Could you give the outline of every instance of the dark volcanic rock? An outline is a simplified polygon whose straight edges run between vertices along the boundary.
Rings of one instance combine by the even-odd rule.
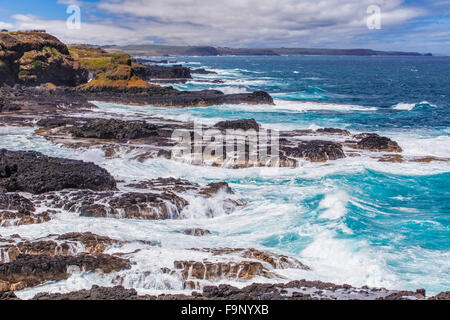
[[[80,210],[80,216],[90,216],[101,217],[112,216],[121,217],[122,215],[126,218],[153,220],[160,219],[174,219],[178,218],[182,210],[188,203],[186,200],[173,194],[165,193],[161,194],[145,193],[128,193],[111,198],[108,201],[108,206],[104,206],[95,203],[83,205]]]
[[[244,103],[251,104],[265,104],[274,105],[274,103],[272,97],[267,93],[263,91],[256,91],[252,93],[232,94],[228,95],[224,95],[224,98],[223,103],[226,104],[240,104]]]
[[[35,214],[35,208],[32,202],[28,199],[17,194],[0,194],[0,226],[4,226],[19,225],[41,223],[49,221],[51,219],[48,212],[41,213],[39,214]]]
[[[31,224],[38,224],[50,221],[51,217],[50,213],[47,211],[39,214],[35,214],[29,211],[21,212],[0,211],[0,226],[4,226],[2,227],[17,225],[17,226]]]
[[[18,105],[13,104],[9,103],[8,99],[6,99],[4,92],[3,94],[1,87],[0,89],[0,113],[4,112],[8,112],[21,110],[21,107]]]
[[[14,210],[20,212],[34,212],[35,208],[32,202],[28,199],[18,194],[0,194],[0,210]]]
[[[222,130],[230,129],[237,130],[243,130],[245,131],[250,130],[254,130],[258,131],[260,129],[260,125],[254,120],[256,119],[242,119],[240,120],[222,121],[214,125],[216,126],[213,126]]]
[[[13,293],[15,292],[7,291],[5,292],[0,292],[0,301],[9,300],[21,300]]]
[[[158,178],[137,183],[133,183],[126,186],[137,189],[148,189],[161,191],[172,192],[185,192],[191,190],[199,190],[200,186],[187,180],[170,177],[171,178]]]
[[[207,70],[203,68],[200,68],[196,69],[191,69],[191,74],[200,74],[204,75],[209,74],[217,74],[217,72]]]
[[[108,247],[114,244],[119,242],[118,240],[112,239],[108,237],[104,236],[97,235],[90,232],[81,233],[73,232],[74,233],[69,233],[61,235],[56,238],[58,240],[70,241],[74,241],[81,242],[87,251],[91,254],[100,254],[104,252]]]
[[[150,65],[146,64],[145,65],[141,64],[134,64],[133,67],[134,72],[141,78],[148,81],[154,79],[192,79],[191,73],[189,68],[183,67],[181,65],[169,66]]]
[[[25,255],[21,254],[12,262],[0,264],[0,291],[13,291],[35,286],[51,280],[63,280],[69,277],[68,267],[77,267],[82,270],[91,271],[95,271],[99,270],[105,273],[109,273],[129,268],[131,267],[129,260],[107,255],[92,256],[83,254],[75,257],[71,256]]]
[[[350,135],[350,132],[348,130],[335,128],[322,128],[315,130],[319,133],[332,134],[349,135]]]
[[[430,298],[428,299],[431,300],[450,300],[450,291],[445,291],[447,292],[442,292],[438,294],[437,295]]]
[[[304,158],[312,162],[324,162],[330,160],[335,160],[345,158],[345,155],[341,144],[336,143],[328,141],[313,140],[311,141],[304,141],[295,148],[289,147],[282,147],[282,151],[284,151],[287,156],[297,158]]]
[[[109,120],[96,120],[92,122],[89,122],[80,127],[73,127],[71,131],[75,137],[87,138],[110,139],[122,140],[127,139],[136,139],[149,137],[158,135],[157,126],[145,122],[133,121],[124,121],[113,119]]]
[[[97,300],[134,300],[139,299],[136,290],[132,289],[126,289],[121,286],[111,287],[113,288],[100,287],[95,285],[89,290],[82,290],[74,292],[64,294],[56,293],[57,294],[41,293],[37,294],[32,300]]]
[[[210,183],[199,193],[205,195],[208,197],[211,197],[221,191],[222,191],[228,194],[234,194],[233,190],[229,187],[228,183],[224,182],[219,182],[215,183]]]
[[[57,209],[58,208],[78,213],[82,216],[87,217],[99,217],[122,218],[150,220],[163,219],[179,219],[183,208],[189,204],[186,200],[170,192],[154,193],[146,193],[132,192],[128,193],[110,192],[75,191],[71,192],[62,192],[58,194],[47,194],[39,196],[39,200],[47,206]]]
[[[66,117],[48,117],[50,118],[45,118],[40,120],[36,123],[38,127],[45,128],[55,128],[64,126],[69,125],[77,125],[79,122],[79,120],[74,118]]]
[[[116,189],[116,183],[113,177],[104,169],[92,163],[87,163],[82,161],[49,157],[37,152],[11,151],[3,149],[0,152],[0,192],[28,192],[36,194],[67,189],[89,189],[98,191],[111,190]]]
[[[394,141],[386,137],[382,137],[376,134],[362,134],[357,137],[362,139],[357,143],[357,148],[362,149],[373,151],[398,152],[402,152],[401,147]]]
[[[191,296],[181,295],[164,294],[159,296],[139,296],[134,289],[126,289],[121,286],[107,288],[94,285],[90,290],[82,290],[70,293],[60,294],[41,293],[32,298],[35,300],[229,300],[233,301],[240,300],[246,301],[257,300],[334,300],[340,299],[373,300],[378,298],[385,299],[383,298],[403,300],[410,298],[424,300],[424,296],[420,292],[402,291],[391,291],[384,289],[371,289],[367,287],[357,288],[347,285],[339,285],[317,281],[312,281],[300,280],[282,284],[258,283],[252,284],[241,289],[230,285],[222,284],[218,286],[205,286],[201,293],[197,292],[193,292]],[[429,299],[436,298],[436,296]]]

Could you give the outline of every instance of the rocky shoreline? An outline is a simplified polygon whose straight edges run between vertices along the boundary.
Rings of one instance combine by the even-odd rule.
[[[0,149],[0,300],[16,300],[22,291],[64,281],[83,272],[96,275],[107,280],[111,287],[94,286],[90,289],[65,293],[36,293],[34,300],[175,300],[183,299],[218,300],[389,299],[426,300],[425,290],[399,291],[302,280],[288,282],[282,270],[293,269],[308,272],[312,269],[297,259],[253,248],[222,247],[179,249],[176,259],[168,260],[164,267],[149,268],[149,261],[143,263],[137,258],[154,252],[162,244],[148,239],[124,240],[90,232],[58,233],[36,238],[9,232],[27,226],[43,227],[60,217],[82,217],[95,222],[102,219],[137,221],[189,221],[193,214],[208,219],[232,214],[249,204],[224,181],[216,181],[202,185],[181,179],[172,178],[138,179],[132,183],[120,182],[104,168],[90,162],[52,157],[33,151],[16,151]],[[5,127],[25,128],[33,130],[35,136],[45,139],[55,145],[81,151],[101,149],[108,160],[126,156],[143,163],[150,158],[161,158],[198,165],[239,169],[257,167],[278,167],[295,168],[304,163],[326,163],[349,157],[367,157],[385,162],[416,162],[449,161],[432,157],[406,157],[397,142],[373,133],[354,133],[341,129],[295,130],[279,132],[279,150],[267,149],[276,155],[277,161],[263,161],[259,150],[255,159],[247,145],[242,159],[229,162],[227,144],[223,141],[211,139],[211,131],[216,137],[233,129],[236,137],[246,139],[254,133],[275,134],[252,119],[219,122],[213,125],[201,126],[199,135],[194,123],[151,117],[142,117],[139,121],[116,115],[107,118],[92,101],[143,106],[149,105],[180,108],[242,103],[273,105],[273,99],[264,91],[241,94],[225,94],[216,90],[182,91],[149,83],[156,79],[175,81],[190,79],[192,73],[209,73],[203,69],[191,70],[179,66],[165,67],[131,59],[128,55],[108,53],[98,48],[79,46],[68,47],[52,36],[41,33],[0,33],[1,57],[0,72],[0,124]],[[191,291],[192,295],[139,295],[132,287],[134,281],[143,281],[155,273],[178,284],[178,290]],[[187,148],[194,150],[188,159],[177,157],[176,131],[201,141],[199,146],[193,138]],[[214,235],[214,230],[206,230],[190,224],[176,231],[182,237],[208,237]],[[211,286],[211,283],[236,282],[248,284],[263,279],[274,283],[256,283],[240,288],[229,285]],[[223,150],[224,154],[212,153],[204,157],[203,152],[213,142],[214,150]],[[449,299],[450,293],[444,292],[428,299]],[[189,211],[194,200],[197,204]]]

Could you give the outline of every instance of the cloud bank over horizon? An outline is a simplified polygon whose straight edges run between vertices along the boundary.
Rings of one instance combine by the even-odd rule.
[[[22,5],[0,0],[0,28],[16,30],[31,29],[44,29],[69,43],[87,43],[101,45],[149,44],[153,43],[179,45],[203,45],[237,47],[312,47],[335,48],[371,48],[375,49],[449,53],[450,43],[450,0],[438,0],[430,4],[425,1],[383,0],[245,0],[210,1],[206,0],[42,0],[39,5],[29,0],[24,0]],[[72,30],[66,27],[67,14],[65,9],[70,5],[78,5],[81,9],[81,29]],[[370,30],[367,26],[368,6],[377,5],[381,10],[381,29]]]

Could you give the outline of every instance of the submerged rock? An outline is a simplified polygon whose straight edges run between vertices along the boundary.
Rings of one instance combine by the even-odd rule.
[[[2,149],[0,152],[0,192],[27,192],[36,194],[67,189],[87,189],[99,191],[112,190],[116,189],[116,183],[113,177],[104,169],[92,163],[87,163],[82,161],[49,157],[37,152],[13,151]]]
[[[191,229],[186,229],[179,231],[182,233],[186,235],[189,235],[198,237],[203,236],[209,235],[212,233],[208,230],[207,230],[199,228],[189,228]]]

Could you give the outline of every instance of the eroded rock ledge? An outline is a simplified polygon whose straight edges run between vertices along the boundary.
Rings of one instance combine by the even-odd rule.
[[[40,255],[29,255],[21,254],[13,261],[8,263],[0,264],[0,291],[13,291],[35,286],[46,282],[52,280],[60,281],[69,278],[72,268],[78,268],[78,270],[93,271],[100,271],[106,273],[116,272],[130,267],[130,262],[124,259],[107,255],[102,255],[92,256],[83,254],[75,257],[58,255],[54,256]]]
[[[249,139],[258,139],[257,134],[265,136],[270,144],[274,130],[265,130],[253,119],[245,119],[220,122],[212,126],[204,126],[194,132],[194,124],[190,123],[154,118],[147,118],[143,121],[129,121],[114,119],[89,119],[54,117],[38,121],[37,125],[41,127],[37,133],[54,142],[73,148],[102,148],[108,158],[120,157],[132,152],[136,160],[143,161],[147,159],[160,157],[194,164],[240,168],[270,166],[297,167],[301,161],[318,162],[326,162],[345,158],[363,156],[385,162],[422,161],[420,158],[403,158],[401,147],[394,140],[371,133],[353,134],[347,130],[332,128],[324,128],[316,130],[279,131],[279,149],[278,159],[274,160],[269,157],[264,160],[263,155],[271,154],[272,145],[259,144],[255,154],[250,157]],[[231,133],[239,141],[246,141],[244,154],[237,156],[236,147],[230,149],[226,138],[216,139],[221,134],[226,135]],[[180,156],[173,150],[179,150],[174,133],[177,137],[181,135],[189,138],[183,143],[191,146]],[[424,161],[434,161],[438,159],[427,157]]]

